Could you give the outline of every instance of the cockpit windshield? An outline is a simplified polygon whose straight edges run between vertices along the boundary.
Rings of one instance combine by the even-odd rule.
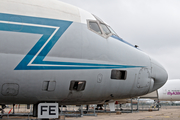
[[[118,36],[114,30],[104,22],[98,17],[97,16],[93,15],[96,19],[97,20],[88,20],[88,25],[89,29],[98,34],[104,37],[110,37],[108,36],[114,35]]]
[[[100,25],[106,35],[110,34],[111,32],[105,24],[101,23],[100,24]]]
[[[109,26],[108,27],[113,34],[116,35],[117,35],[115,31]]]

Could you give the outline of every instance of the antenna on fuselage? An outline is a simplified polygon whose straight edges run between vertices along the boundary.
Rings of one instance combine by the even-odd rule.
[[[140,46],[136,45],[134,46],[137,48]]]

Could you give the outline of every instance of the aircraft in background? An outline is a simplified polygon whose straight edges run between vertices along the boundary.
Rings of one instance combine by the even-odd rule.
[[[110,26],[94,15],[77,7],[55,0],[38,0],[34,1],[30,0],[1,0],[0,3],[0,87],[1,91],[0,98],[0,103],[4,109],[5,104],[34,104],[33,112],[34,116],[38,116],[40,118],[58,118],[49,114],[48,114],[48,110],[52,110],[49,113],[57,114],[57,108],[60,105],[70,105],[93,104],[101,103],[105,101],[109,101],[115,99],[123,99],[130,98],[146,94],[154,91],[164,85],[168,77],[167,73],[163,66],[141,50],[120,38],[112,29]],[[44,116],[42,114],[47,112],[48,115]]]
[[[166,80],[168,81],[160,88],[158,90],[143,96],[140,97],[142,98],[149,98],[156,99],[156,98],[160,101],[180,101],[180,79],[174,79],[170,80]]]
[[[160,101],[180,101],[180,79],[172,79],[174,80],[169,80],[159,89],[158,90],[158,97]]]

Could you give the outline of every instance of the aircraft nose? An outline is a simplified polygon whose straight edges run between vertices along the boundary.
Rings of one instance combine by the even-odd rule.
[[[151,73],[151,77],[154,81],[154,83],[153,87],[150,92],[154,91],[154,90],[158,89],[163,86],[166,82],[168,78],[168,76],[167,72],[163,66],[155,60],[153,59],[151,59],[151,67],[152,67],[151,71],[152,69]]]

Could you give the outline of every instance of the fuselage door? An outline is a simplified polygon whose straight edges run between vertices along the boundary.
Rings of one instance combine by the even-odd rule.
[[[151,82],[150,73],[148,69],[149,68],[142,68],[142,70],[141,68],[137,77],[137,86],[136,84],[137,88],[138,88],[143,90],[145,94],[146,93],[150,90],[149,89]]]

